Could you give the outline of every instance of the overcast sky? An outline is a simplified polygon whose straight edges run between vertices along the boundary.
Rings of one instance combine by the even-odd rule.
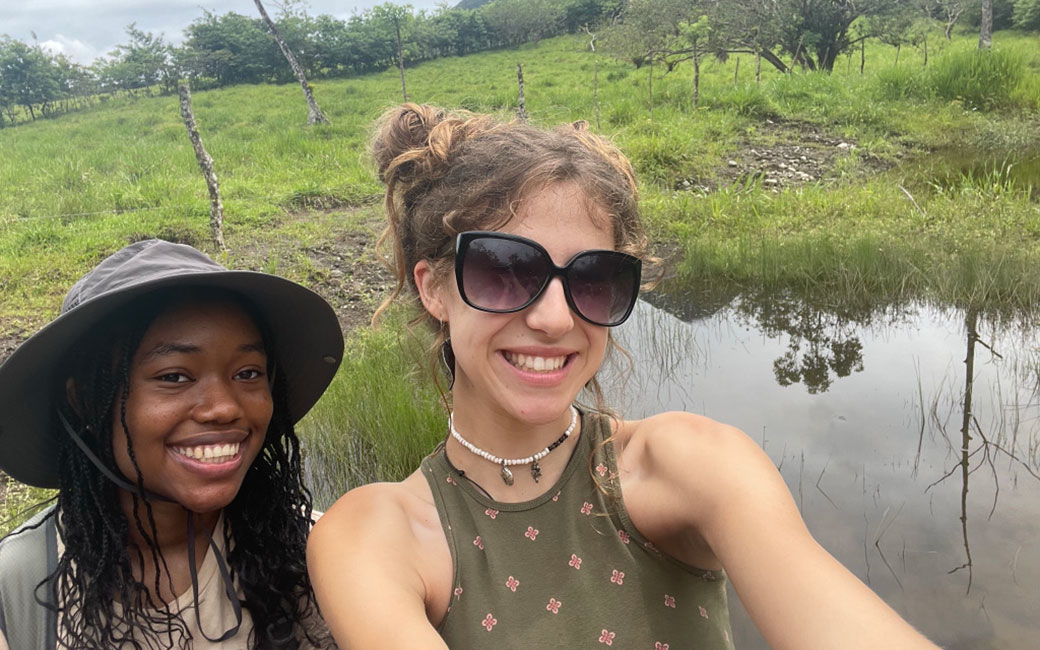
[[[106,54],[117,44],[126,42],[125,27],[132,22],[145,31],[164,34],[168,42],[181,43],[184,28],[206,10],[221,14],[231,11],[246,15],[257,15],[253,0],[0,0],[0,33],[28,43],[33,42],[33,32],[39,43],[51,51],[63,53],[76,62],[88,63],[98,56]],[[342,18],[384,2],[386,0],[307,0],[308,12],[313,15],[328,14]],[[437,0],[394,0],[394,4],[410,4],[416,9],[434,10],[441,2]],[[278,7],[274,0],[266,0],[265,8],[273,15]]]

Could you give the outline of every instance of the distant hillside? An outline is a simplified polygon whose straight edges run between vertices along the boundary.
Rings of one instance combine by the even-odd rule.
[[[492,0],[460,0],[455,6],[454,8],[459,9],[475,9],[489,3]]]

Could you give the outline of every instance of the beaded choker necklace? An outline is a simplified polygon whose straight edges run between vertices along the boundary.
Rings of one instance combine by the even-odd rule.
[[[453,425],[453,411],[449,416],[448,422],[450,433],[458,442],[471,452],[501,467],[501,476],[504,483],[508,486],[514,485],[514,478],[509,466],[530,464],[532,477],[537,484],[541,476],[539,461],[564,442],[574,430],[578,420],[578,411],[572,404],[571,408],[571,422],[569,426],[558,439],[540,451],[530,456],[524,458],[510,459],[501,458],[477,447],[462,437]]]

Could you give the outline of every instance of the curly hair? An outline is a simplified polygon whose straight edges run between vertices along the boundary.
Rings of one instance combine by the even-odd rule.
[[[76,648],[147,647],[191,648],[192,637],[181,617],[158,599],[166,561],[156,544],[157,530],[151,507],[134,454],[132,435],[126,435],[127,453],[136,471],[138,489],[129,516],[120,506],[117,487],[79,450],[54,417],[57,438],[61,440],[57,527],[65,546],[56,570],[43,584],[51,584],[59,616],[59,639],[75,639]],[[263,650],[293,647],[304,621],[317,610],[305,564],[305,544],[311,522],[312,498],[302,481],[300,448],[287,407],[287,386],[273,371],[273,413],[260,453],[251,465],[234,500],[224,510],[224,538],[229,568],[244,593],[243,605],[255,624],[249,646]],[[72,369],[66,377],[54,377],[63,416],[75,427],[103,464],[114,471],[113,422],[116,413],[125,428],[131,361],[145,333],[156,318],[175,300],[197,300],[201,294],[240,306],[256,322],[268,351],[269,366],[277,367],[271,337],[257,311],[240,296],[225,291],[198,289],[178,297],[167,291],[154,292],[111,315],[91,336],[80,342],[64,367]],[[156,569],[148,584],[134,577],[133,566],[143,566],[146,553]],[[143,548],[128,540],[131,525],[146,543]],[[65,379],[71,380],[73,391],[66,390]]]
[[[388,263],[396,276],[396,286],[374,315],[373,323],[394,300],[406,292],[415,301],[418,295],[412,272],[418,261],[425,259],[440,282],[450,277],[455,236],[461,231],[499,229],[517,214],[523,201],[544,187],[559,183],[577,184],[589,205],[589,214],[604,216],[612,230],[616,249],[649,260],[647,238],[639,215],[637,187],[631,163],[611,142],[589,131],[587,122],[581,121],[546,130],[521,122],[500,122],[491,117],[459,112],[451,113],[436,107],[406,103],[387,112],[382,117],[371,147],[380,180],[386,184],[384,206],[388,224],[378,243],[391,249]],[[441,325],[421,308],[413,324],[425,323],[437,330]],[[437,354],[448,333],[439,328],[430,354]],[[602,402],[595,378],[590,387]]]

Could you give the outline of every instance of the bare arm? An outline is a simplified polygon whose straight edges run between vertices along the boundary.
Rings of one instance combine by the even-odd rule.
[[[343,496],[317,523],[310,534],[307,551],[308,568],[321,611],[339,647],[345,650],[387,650],[405,647],[420,650],[447,650],[446,646],[429,621],[425,606],[427,588],[422,571],[423,552],[413,531],[413,523],[401,501],[406,499],[399,484],[375,484],[356,489]]]
[[[768,456],[740,430],[688,414],[666,414],[641,422],[633,439],[636,473],[652,497],[639,500],[644,510],[649,503],[662,510],[652,513],[650,519],[678,521],[690,533],[676,536],[681,540],[701,540],[725,568],[743,604],[770,645],[778,650],[876,649],[935,649],[931,644],[811,537],[783,480]]]

